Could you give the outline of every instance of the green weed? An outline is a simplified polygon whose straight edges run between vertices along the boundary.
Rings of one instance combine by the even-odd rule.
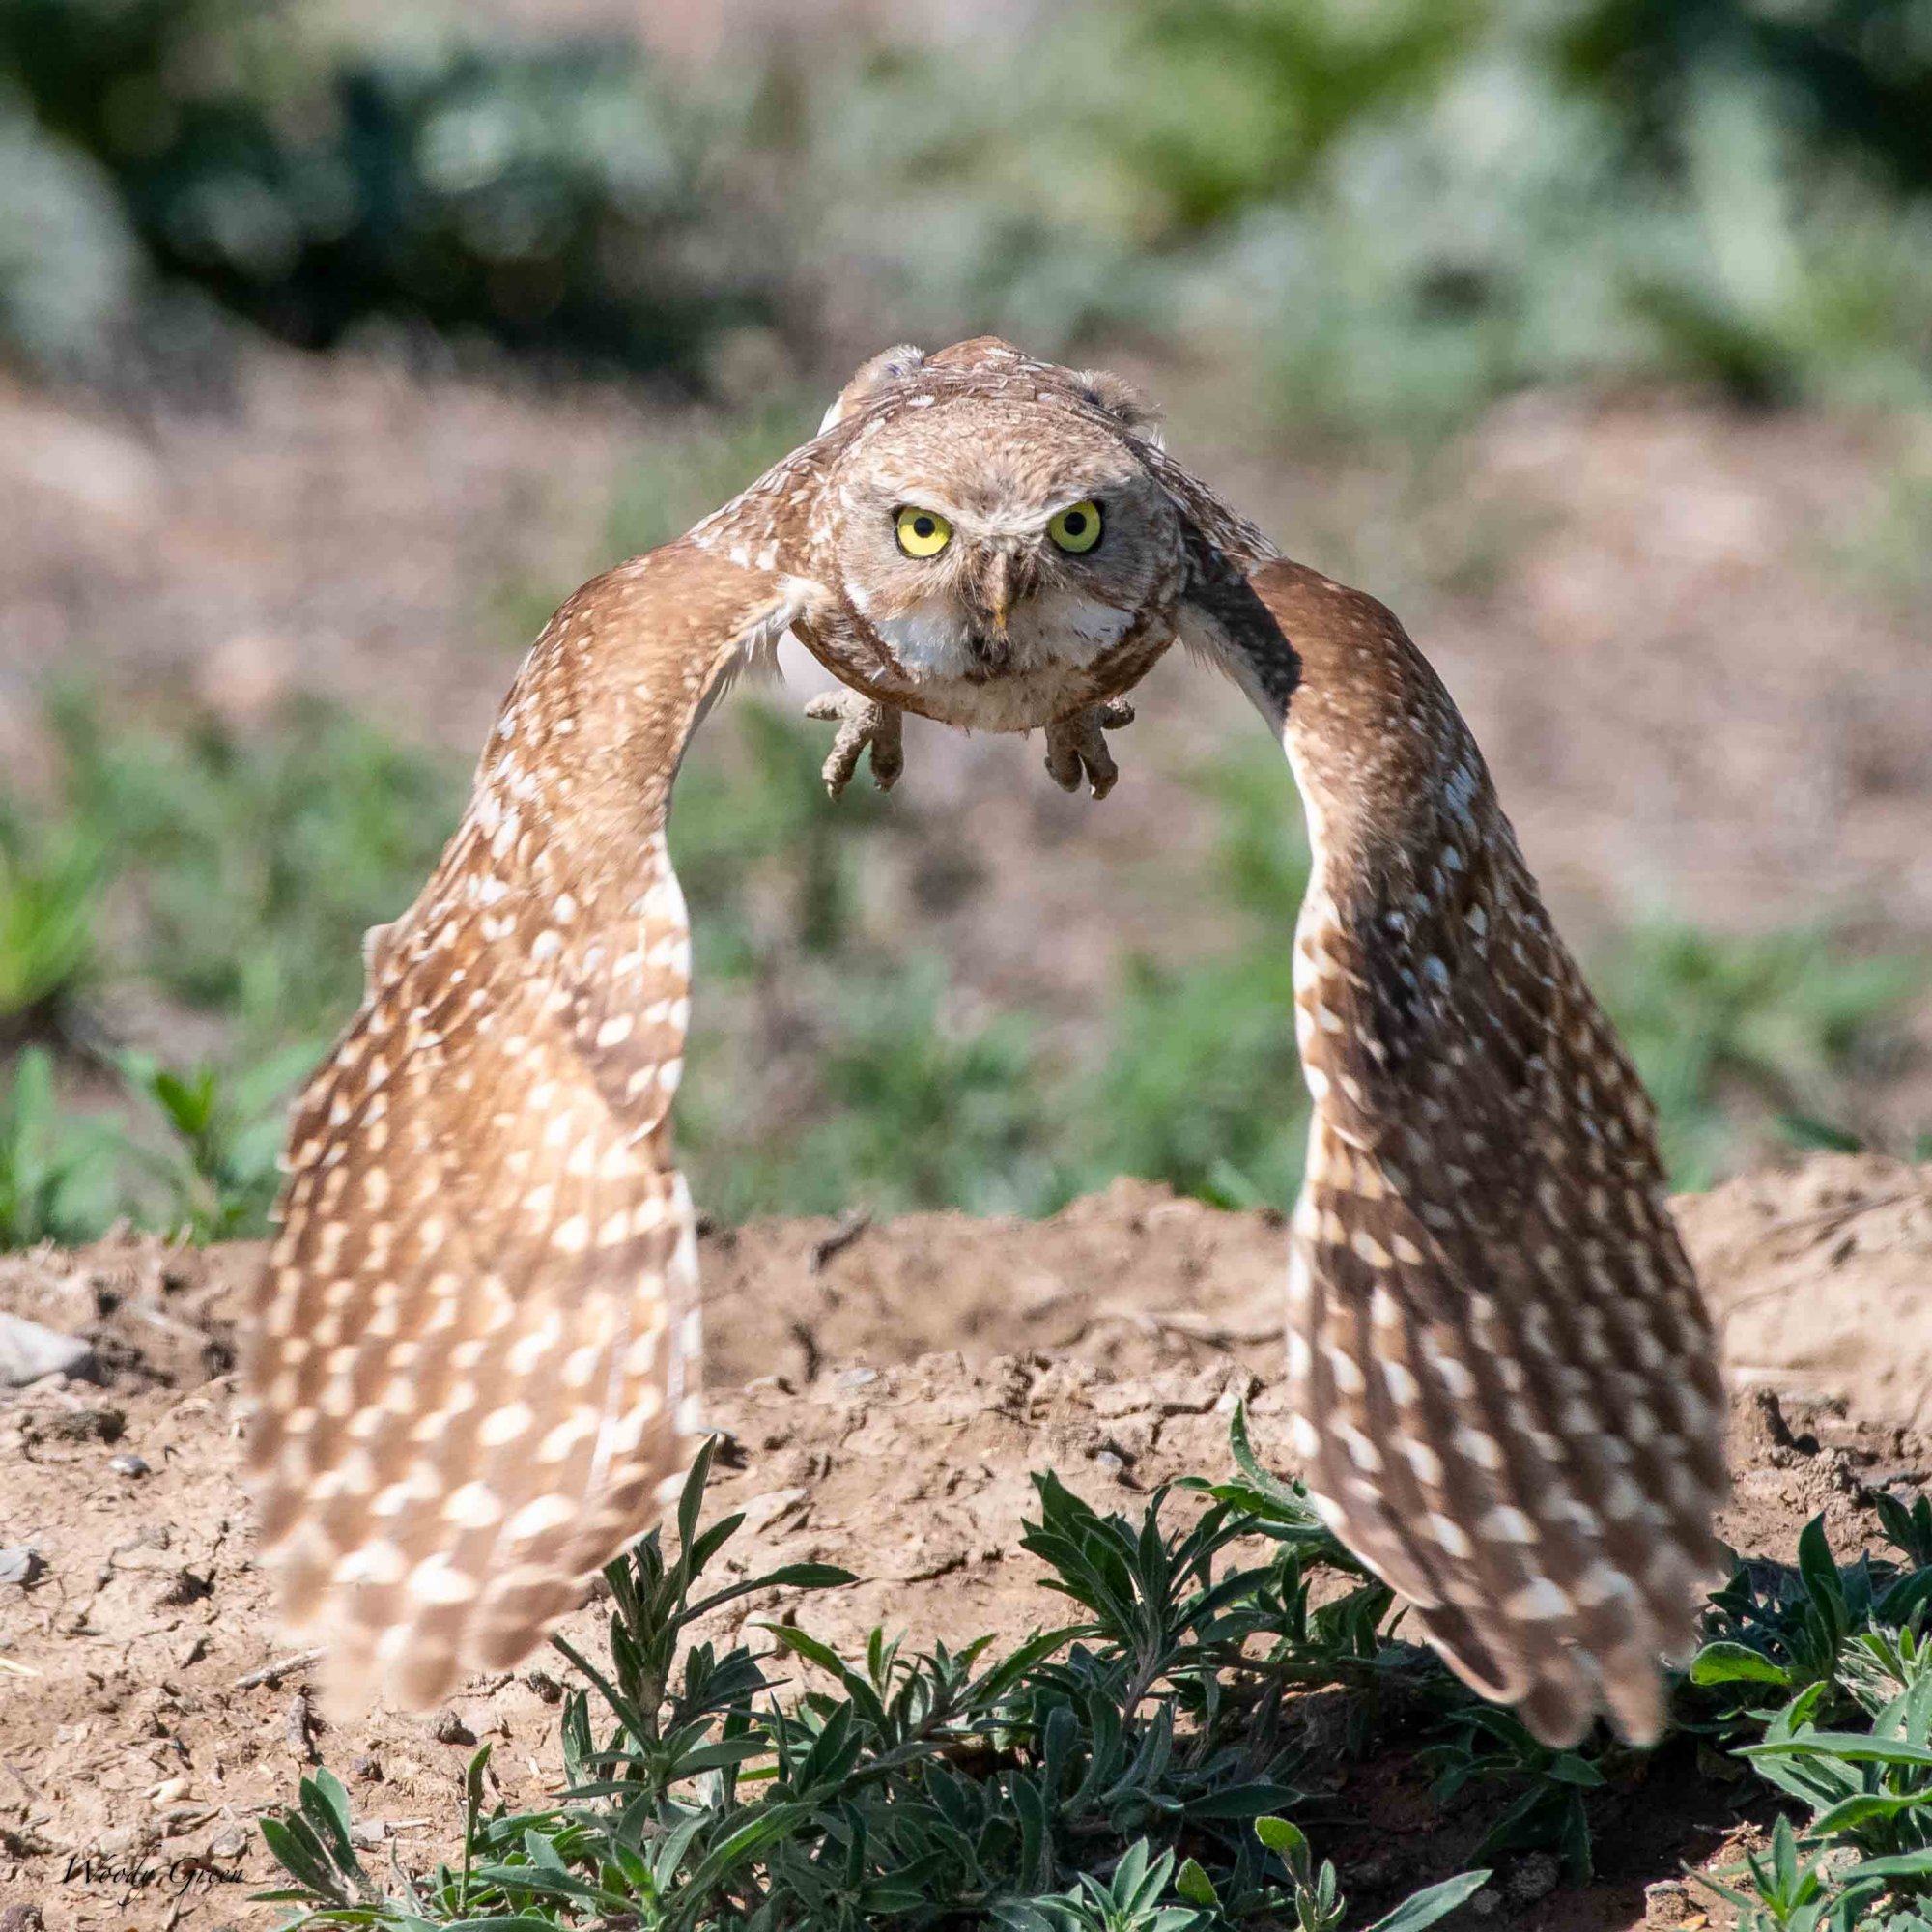
[[[706,730],[681,776],[668,836],[672,854],[691,911],[700,974],[729,980],[750,978],[805,955],[849,954],[862,936],[861,872],[890,825],[877,793],[863,783],[834,803],[819,778],[829,735],[780,704],[753,695]]]
[[[825,1110],[803,1139],[803,1155],[814,1174],[845,1178],[844,1206],[857,1194],[885,1209],[955,1204],[977,1212],[1037,1212],[1057,1200],[1051,1097],[1043,1082],[1031,1026],[1006,1015],[961,1020],[949,1011],[944,971],[936,961],[917,961],[908,971],[851,988],[841,1002],[839,1030],[827,1044],[817,1076]],[[829,1199],[819,1211],[838,1211],[839,1203]]]
[[[1036,1056],[1032,1027],[1013,1017],[961,1018],[952,1011],[945,969],[938,960],[917,957],[898,970],[850,968],[813,1001],[808,1042],[793,1039],[785,1072],[777,1077],[712,1032],[693,1044],[692,1103],[678,1128],[699,1200],[728,1221],[765,1212],[838,1213],[859,1207],[875,1213],[952,1206],[981,1213],[1049,1213],[1078,1190],[1060,1163],[1053,1092]],[[750,1077],[726,1079],[726,1065]]]
[[[65,1113],[56,1099],[53,1058],[45,1047],[35,1045],[19,1053],[9,1069],[0,1065],[0,1250],[28,1247],[43,1240],[71,1245],[95,1237],[117,1216],[123,1200],[119,1139],[104,1124]]]
[[[373,728],[327,707],[300,707],[276,728],[245,740],[208,719],[174,733],[115,730],[79,696],[58,698],[48,720],[64,758],[57,793],[33,809],[0,800],[0,1046],[35,1034],[86,1046],[91,1073],[119,1088],[76,1119],[56,1102],[52,1062],[24,1054],[14,1065],[0,1247],[45,1237],[89,1240],[119,1218],[205,1240],[263,1231],[273,1195],[284,1103],[359,997],[361,932],[408,904],[457,820],[463,790],[460,767],[390,742]],[[120,1012],[131,1003],[162,1050],[116,1044]],[[200,1065],[183,1070],[179,1033],[206,1042]]]
[[[316,1053],[306,1043],[270,1056],[228,1078],[208,1065],[185,1074],[167,1069],[139,1054],[127,1056],[126,1072],[131,1087],[153,1102],[165,1137],[159,1151],[135,1143],[164,1190],[164,1220],[169,1230],[202,1242],[263,1233],[280,1185],[278,1157],[285,1135],[287,1104],[314,1063]]]
[[[944,961],[882,922],[867,880],[912,828],[863,785],[833,806],[818,781],[824,732],[755,697],[708,730],[682,780],[671,845],[694,912],[698,1001],[677,1132],[700,1202],[718,1216],[938,1208],[1041,1215],[1127,1172],[1223,1206],[1287,1206],[1298,1182],[1308,1109],[1293,1038],[1291,934],[1310,862],[1291,781],[1270,747],[1220,763],[1202,781],[1215,815],[1209,888],[1222,938],[1191,960],[1129,958],[1088,1043],[1065,1048],[1026,1018],[962,999]],[[98,1067],[124,1070],[119,1135],[42,1124],[64,1148],[61,1226],[93,1235],[118,1215],[204,1236],[260,1232],[271,1194],[275,1109],[355,1007],[364,927],[394,916],[417,891],[461,810],[461,769],[321,708],[246,742],[207,720],[173,734],[115,731],[71,698],[54,714],[67,770],[54,807],[0,813],[0,1037],[80,1040]],[[1662,923],[1636,928],[1592,973],[1658,1101],[1667,1165],[1679,1186],[1705,1186],[1772,1134],[1812,1145],[1856,1145],[1834,1122],[1924,976],[1917,961],[1855,957],[1827,935],[1795,932],[1731,940]],[[159,995],[133,1059],[112,1044],[117,1012]]]
[[[606,1573],[614,1595],[606,1667],[558,1643],[586,1683],[566,1697],[559,1728],[568,1791],[541,1812],[483,1811],[481,1752],[470,1768],[461,1861],[384,1891],[356,1861],[344,1789],[326,1772],[304,1781],[298,1809],[265,1825],[265,1836],[295,1885],[270,1896],[310,1908],[302,1924],[566,1926],[903,1928],[972,1923],[1158,1932],[1288,1918],[1325,1932],[1343,1920],[1334,1870],[1312,1871],[1305,1835],[1278,1814],[1301,1796],[1287,1777],[1296,1754],[1281,1724],[1283,1675],[1245,1662],[1245,1642],[1279,1619],[1283,1552],[1248,1567],[1225,1559],[1263,1524],[1233,1504],[1213,1503],[1186,1528],[1167,1527],[1158,1496],[1138,1526],[1096,1513],[1048,1476],[1037,1478],[1040,1512],[1024,1536],[1081,1620],[1039,1632],[997,1659],[985,1638],[914,1655],[878,1631],[849,1659],[789,1619],[762,1626],[778,1646],[766,1659],[688,1639],[689,1624],[752,1589],[838,1587],[846,1573],[806,1564],[706,1592],[700,1577],[740,1526],[737,1516],[699,1529],[708,1449],[688,1481],[678,1512],[679,1557],[667,1559],[655,1530]],[[1414,1897],[1381,1923],[1381,1932],[1433,1924],[1485,1880],[1476,1872]],[[782,1699],[773,1664],[805,1672]],[[1313,1555],[1306,1531],[1288,1568]]]
[[[467,785],[463,763],[408,747],[336,708],[304,701],[269,731],[243,736],[207,717],[172,733],[112,730],[89,705],[70,696],[57,706],[53,720],[65,752],[68,810],[96,842],[116,853],[118,885],[133,932],[128,963],[176,1001],[221,1015],[243,1057],[276,1050],[300,1037],[321,1045],[353,1009],[360,991],[362,932],[407,907],[456,824]]]
[[[30,826],[0,802],[0,1044],[35,1034],[57,1034],[72,1026],[82,1001],[99,975],[99,925],[106,868],[102,845],[93,829],[81,823],[57,827]]]
[[[763,1626],[778,1647],[764,1658],[691,1640],[696,1619],[753,1589],[838,1587],[847,1574],[809,1563],[706,1591],[701,1578],[742,1520],[698,1526],[710,1452],[699,1458],[680,1503],[675,1561],[653,1531],[610,1571],[609,1665],[558,1644],[584,1681],[564,1701],[560,1739],[568,1788],[552,1808],[485,1812],[481,1752],[469,1768],[462,1861],[385,1891],[356,1862],[343,1787],[322,1772],[265,1832],[312,1924],[718,1927],[1005,1925],[1020,1932],[1185,1932],[1251,1922],[1331,1932],[1345,1921],[1338,1876],[1295,1819],[1334,1746],[1312,1747],[1294,1700],[1311,1690],[1348,1703],[1347,1752],[1424,1746],[1414,1767],[1442,1801],[1463,1793],[1487,1820],[1475,1860],[1536,1847],[1559,1851],[1572,1885],[1590,1880],[1597,1794],[1641,1783],[1650,1759],[1595,1736],[1572,1751],[1539,1746],[1512,1714],[1476,1701],[1430,1653],[1399,1640],[1400,1607],[1330,1537],[1300,1491],[1259,1467],[1238,1409],[1231,1427],[1235,1478],[1185,1484],[1206,1505],[1177,1523],[1168,1491],[1150,1497],[1138,1520],[1097,1512],[1048,1473],[1035,1477],[1038,1511],[1020,1538],[1077,1618],[995,1656],[987,1639],[913,1654],[876,1629],[853,1658],[813,1637],[796,1612]],[[1706,1640],[1672,1698],[1678,1728],[1733,1750],[1779,1812],[1767,1849],[1709,1881],[1765,1932],[1917,1928],[1921,1893],[1932,1891],[1932,1569],[1923,1564],[1932,1505],[1881,1509],[1903,1556],[1835,1564],[1817,1522],[1804,1532],[1797,1566],[1744,1562],[1711,1605]],[[1419,1891],[1377,1923],[1377,1932],[1434,1924],[1484,1883],[1480,1870]],[[803,1669],[782,1697],[774,1665]]]
[[[1845,1097],[1846,1078],[1896,1023],[1905,1006],[1926,980],[1923,963],[1900,956],[1861,957],[1850,953],[1828,933],[1794,931],[1723,938],[1673,923],[1659,923],[1637,928],[1608,953],[1596,975],[1600,991],[1659,1109],[1665,1163],[1678,1187],[1706,1187],[1733,1163],[1742,1144],[1766,1122],[1788,1122],[1793,1138],[1819,1138],[1808,1126],[1835,1113]]]

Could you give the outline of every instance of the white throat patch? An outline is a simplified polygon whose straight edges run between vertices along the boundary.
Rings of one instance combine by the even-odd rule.
[[[1118,643],[1132,623],[1132,612],[1067,591],[1046,591],[1026,600],[1011,612],[1009,634],[1013,670],[1081,669]],[[952,680],[972,675],[984,669],[969,641],[976,628],[952,601],[937,601],[895,617],[870,620],[902,668],[915,679]]]

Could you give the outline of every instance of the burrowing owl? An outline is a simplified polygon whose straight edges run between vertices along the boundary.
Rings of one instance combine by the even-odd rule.
[[[794,634],[843,684],[828,781],[837,791],[867,746],[881,786],[898,775],[900,713],[1004,732],[1043,726],[1053,776],[1102,794],[1115,775],[1102,731],[1130,715],[1120,700],[1177,638],[1235,677],[1282,739],[1305,800],[1317,865],[1293,937],[1298,1037],[1315,1106],[1305,1187],[1292,1226],[1289,1347],[1300,1466],[1336,1532],[1401,1593],[1457,1671],[1553,1740],[1575,1739],[1602,1704],[1634,1738],[1659,1727],[1659,1656],[1685,1640],[1723,1487],[1722,1397],[1709,1327],[1667,1211],[1647,1098],[1544,911],[1474,743],[1440,682],[1380,604],[1287,560],[1171,459],[1126,386],[977,340],[933,355],[895,349],[861,370],[813,439],[683,537],[587,584],[556,612],[518,675],[480,762],[469,810],[417,903],[371,941],[366,1002],[297,1110],[280,1234],[260,1290],[249,1455],[292,1621],[327,1620],[338,1676],[424,1704],[471,1667],[505,1668],[525,1655],[679,1480],[696,1422],[699,1330],[692,1202],[672,1161],[668,1121],[689,1015],[689,935],[664,836],[673,776],[691,730],[737,671]]]

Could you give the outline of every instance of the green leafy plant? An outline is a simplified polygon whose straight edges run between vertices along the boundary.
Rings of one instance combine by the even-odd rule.
[[[1287,1866],[1293,1892],[1293,1901],[1298,1932],[1333,1932],[1344,1922],[1345,1911],[1333,1863],[1325,1861],[1316,1870],[1306,1836],[1297,1826],[1283,1818],[1257,1819],[1255,1833]],[[1487,1870],[1458,1875],[1417,1891],[1369,1928],[1369,1932],[1420,1932],[1471,1898],[1490,1879]]]
[[[1253,1922],[1336,1932],[1347,1917],[1338,1872],[1311,1850],[1300,1779],[1312,1764],[1291,1711],[1309,1690],[1350,1704],[1345,1749],[1417,1744],[1434,1798],[1479,1806],[1478,1861],[1511,1850],[1557,1850],[1574,1885],[1592,1873],[1591,1809],[1605,1787],[1640,1784],[1654,1756],[1587,1740],[1574,1751],[1542,1747],[1514,1715],[1473,1699],[1432,1654],[1399,1640],[1393,1598],[1336,1545],[1300,1489],[1261,1467],[1239,1407],[1229,1424],[1234,1474],[1151,1496],[1138,1521],[1097,1511],[1045,1472],[1021,1540],[1080,1620],[1037,1633],[997,1659],[987,1638],[915,1654],[878,1630],[850,1657],[787,1619],[763,1625],[778,1648],[767,1658],[693,1639],[693,1622],[750,1590],[838,1587],[847,1573],[807,1563],[708,1591],[702,1577],[743,1520],[699,1523],[710,1449],[697,1460],[679,1505],[675,1560],[651,1533],[611,1569],[608,1666],[560,1642],[583,1681],[565,1697],[560,1731],[567,1788],[553,1808],[520,1814],[485,1806],[482,1752],[467,1783],[462,1861],[384,1892],[357,1863],[342,1787],[319,1774],[267,1835],[313,1925],[596,1924],[616,1917],[651,1928],[919,1927],[986,1919],[1021,1932],[1194,1932]],[[1706,1880],[1759,1932],[1916,1932],[1932,1887],[1932,1568],[1922,1562],[1932,1501],[1882,1511],[1902,1556],[1835,1561],[1817,1521],[1804,1531],[1797,1565],[1744,1562],[1713,1601],[1699,1656],[1673,1690],[1673,1717],[1690,1738],[1730,1746],[1778,1805],[1766,1847]],[[1422,1889],[1377,1921],[1373,1932],[1420,1932],[1472,1897],[1489,1874],[1477,1870]],[[787,1662],[808,1673],[782,1696],[772,1666]],[[1318,1606],[1307,1584],[1327,1572]]]
[[[1709,1638],[1691,1663],[1689,1682],[1734,1700],[1723,1725],[1756,1774],[1810,1817],[1802,1825],[1777,1817],[1767,1850],[1703,1881],[1745,1912],[1748,1932],[1848,1932],[1855,1924],[1905,1932],[1920,1922],[1917,1902],[1932,1890],[1932,1659],[1925,1636],[1932,1575],[1924,1560],[1932,1508],[1921,1496],[1911,1509],[1886,1495],[1877,1504],[1886,1532],[1908,1560],[1902,1565],[1862,1554],[1851,1565],[1834,1563],[1818,1518],[1802,1532],[1797,1567],[1744,1563],[1713,1602]],[[1763,1699],[1776,1692],[1786,1700],[1767,1710]]]
[[[294,1888],[261,1894],[263,1902],[289,1902],[329,1907],[352,1908],[376,1902],[381,1894],[356,1857],[347,1791],[326,1767],[299,1780],[298,1807],[282,1817],[260,1820],[264,1840],[277,1861],[296,1883]],[[487,1747],[471,1762],[465,1789],[470,1804],[466,1826],[473,1817],[482,1768],[487,1762]]]
[[[1823,1926],[1833,1932],[1851,1932],[1864,1906],[1882,1887],[1874,1881],[1852,1894],[1835,1888],[1825,1870],[1823,1857],[1803,1858],[1789,1818],[1777,1819],[1767,1853],[1748,1853],[1733,1876],[1747,1881],[1738,1887],[1706,1876],[1699,1881],[1745,1912],[1744,1932],[1816,1932]]]
[[[319,1056],[316,1046],[298,1044],[227,1078],[210,1065],[185,1074],[161,1067],[143,1056],[128,1055],[125,1069],[133,1088],[151,1099],[169,1138],[164,1151],[149,1155],[150,1167],[167,1187],[174,1231],[204,1241],[266,1233],[269,1213],[280,1186],[278,1156],[286,1130],[286,1101]]]
[[[559,1724],[567,1788],[552,1807],[516,1813],[484,1805],[486,1750],[472,1760],[466,1788],[461,1859],[384,1891],[358,1863],[342,1786],[322,1773],[304,1781],[297,1806],[264,1832],[291,1885],[270,1896],[309,1908],[302,1924],[563,1926],[624,1922],[656,1928],[932,1926],[979,1918],[1012,1926],[1165,1932],[1296,1915],[1310,1932],[1330,1932],[1343,1918],[1333,1868],[1310,1869],[1305,1836],[1276,1814],[1299,1795],[1278,1776],[1291,1752],[1279,1727],[1281,1672],[1243,1670],[1244,1643],[1275,1620],[1277,1562],[1219,1569],[1219,1560],[1256,1525],[1234,1504],[1212,1503],[1189,1525],[1163,1529],[1158,1497],[1138,1526],[1096,1513],[1047,1475],[1037,1479],[1041,1514],[1024,1532],[1083,1621],[1038,1632],[998,1658],[986,1639],[912,1654],[878,1631],[850,1658],[790,1621],[763,1625],[778,1648],[768,1659],[693,1639],[692,1623],[753,1590],[838,1588],[848,1574],[810,1563],[706,1590],[702,1577],[741,1526],[740,1517],[700,1524],[711,1449],[697,1458],[678,1507],[678,1556],[667,1558],[655,1530],[606,1573],[613,1596],[606,1665],[558,1641],[584,1682],[566,1695]],[[1415,1932],[1467,1898],[1487,1874],[1475,1873],[1420,1893],[1380,1923],[1379,1932]],[[787,1697],[773,1697],[775,1662],[809,1673]]]
[[[1864,1554],[1847,1566],[1833,1562],[1820,1516],[1800,1532],[1797,1567],[1742,1561],[1727,1583],[1712,1597],[1708,1638],[1691,1663],[1691,1681],[1760,1707],[1774,1693],[1787,1697],[1816,1688],[1836,1709],[1858,1700],[1873,1661],[1873,1633],[1896,1632],[1911,1641],[1932,1603],[1932,1570],[1918,1553],[1932,1514],[1923,1496],[1909,1513],[1893,1496],[1883,1497],[1881,1520],[1912,1561],[1904,1567]]]
[[[1189,1875],[1177,1885],[1175,1853],[1167,1852],[1150,1861],[1145,1841],[1139,1841],[1122,1856],[1109,1882],[1089,1873],[1080,1873],[1075,1886],[1065,1892],[1021,1903],[1000,1902],[993,1907],[993,1921],[1015,1932],[1202,1932],[1213,1919],[1192,1904],[1163,1905],[1158,1902],[1172,1891],[1186,1895],[1182,1889],[1205,1892],[1209,1905],[1215,1902],[1211,1884],[1199,1866],[1191,1863]]]
[[[1421,1759],[1433,1772],[1432,1795],[1446,1803],[1480,1781],[1494,1780],[1517,1792],[1510,1804],[1485,1833],[1473,1856],[1486,1859],[1510,1850],[1547,1847],[1560,1852],[1566,1879],[1573,1885],[1588,1884],[1594,1869],[1585,1793],[1603,1787],[1605,1777],[1588,1752],[1543,1746],[1513,1712],[1476,1705],[1451,1717],[1452,1739],[1427,1748]]]
[[[101,840],[84,826],[30,827],[0,802],[0,1043],[37,1033],[58,1033],[73,1021],[79,1001],[100,972],[99,926],[107,871]]]
[[[16,1056],[10,1071],[0,1067],[0,1250],[24,1247],[45,1240],[70,1244],[92,1239],[109,1224],[120,1199],[121,1139],[102,1123],[66,1115],[57,1103],[53,1058],[46,1048],[34,1045]]]
[[[1205,1868],[1193,1858],[1177,1864],[1172,1850],[1151,1860],[1145,1840],[1128,1847],[1109,1880],[1081,1872],[1075,1886],[1061,1893],[993,1906],[993,1921],[1015,1932],[1205,1932],[1264,1912],[1280,1919],[1291,1910],[1299,1932],[1336,1932],[1348,1916],[1332,1862],[1314,1870],[1306,1834],[1287,1819],[1271,1817],[1255,1820],[1255,1837],[1285,1868],[1286,1882],[1235,1904],[1225,1900]],[[1488,1872],[1466,1873],[1420,1890],[1369,1928],[1367,1932],[1422,1932],[1470,1898],[1488,1881]],[[1183,1903],[1162,1904],[1170,1893]]]
[[[244,737],[211,718],[194,718],[174,733],[110,728],[90,702],[71,693],[56,703],[51,719],[65,753],[68,810],[95,840],[120,854],[121,890],[130,913],[132,963],[178,1002],[220,1014],[233,1032],[233,1049],[248,1059],[327,1034],[346,1020],[360,991],[362,933],[369,925],[393,918],[414,895],[459,818],[465,781],[460,762],[410,747],[331,706],[301,702],[265,731]]]
[[[1601,992],[1658,1106],[1666,1165],[1680,1187],[1710,1186],[1752,1119],[1802,1122],[1832,1114],[1849,1069],[1896,1018],[1926,977],[1923,964],[1901,956],[1853,958],[1828,935],[1785,931],[1751,937],[1719,937],[1669,923],[1633,931],[1607,957],[1597,977]]]

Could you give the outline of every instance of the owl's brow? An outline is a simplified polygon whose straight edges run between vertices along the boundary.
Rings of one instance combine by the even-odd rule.
[[[1009,512],[992,514],[961,505],[939,487],[904,483],[889,476],[882,494],[888,519],[895,518],[903,510],[930,511],[947,519],[956,534],[979,538],[1030,538],[1039,536],[1050,520],[1063,511],[1091,499],[1100,506],[1103,515],[1116,493],[1098,485],[1068,484]]]

